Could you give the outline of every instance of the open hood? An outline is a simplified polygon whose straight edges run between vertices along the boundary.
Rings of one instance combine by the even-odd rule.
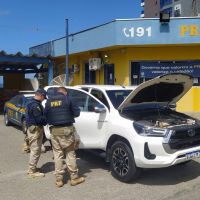
[[[133,104],[146,103],[157,103],[155,102],[162,103],[171,104],[175,103],[185,95],[191,88],[193,84],[193,79],[190,75],[178,73],[172,73],[174,74],[169,74],[157,77],[141,84],[127,96],[127,98],[122,102],[118,108],[118,110],[123,110],[124,108],[129,106]]]

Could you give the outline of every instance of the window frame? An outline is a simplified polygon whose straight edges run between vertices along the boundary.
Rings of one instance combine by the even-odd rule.
[[[87,96],[86,97],[84,104],[84,107],[87,107],[87,109],[85,108],[81,109],[81,112],[88,112],[86,113],[90,112],[94,112],[95,111],[91,111],[88,109],[89,105],[88,106],[90,98],[98,103],[97,105],[99,104],[103,105],[108,111],[108,108],[98,99],[89,93],[84,90],[80,89],[69,88],[68,90],[69,92],[69,97],[76,102],[78,101],[72,96],[75,91],[75,93],[77,92],[81,93]],[[75,95],[78,96],[80,97],[80,95]],[[78,107],[80,108],[79,105]]]
[[[91,95],[95,97],[104,105],[110,110],[110,106],[108,101],[105,95],[101,90],[94,88],[92,88],[90,92]],[[101,93],[103,97],[103,99],[107,102],[105,103],[102,101],[97,97],[93,94],[91,93],[94,91],[96,91]]]

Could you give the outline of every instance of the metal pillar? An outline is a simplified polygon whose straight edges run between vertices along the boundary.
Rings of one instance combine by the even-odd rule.
[[[68,36],[68,19],[66,19],[66,67],[65,71],[66,75],[66,85],[69,85],[69,69],[68,71],[69,65],[69,57],[68,59],[69,55],[69,51]]]
[[[51,62],[49,62],[48,67],[48,85],[50,85],[50,84],[53,79],[53,63]]]

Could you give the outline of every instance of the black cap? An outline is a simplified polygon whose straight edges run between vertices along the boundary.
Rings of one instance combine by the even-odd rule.
[[[42,95],[44,95],[45,99],[46,97],[46,91],[43,89],[39,89],[35,92]]]

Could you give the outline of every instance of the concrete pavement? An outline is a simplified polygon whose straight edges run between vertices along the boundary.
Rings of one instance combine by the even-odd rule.
[[[86,176],[86,182],[80,185],[73,187],[67,184],[62,188],[59,189],[55,187],[54,166],[52,158],[52,152],[50,151],[42,155],[38,166],[41,167],[41,170],[46,173],[45,178],[29,179],[26,175],[27,166],[29,154],[22,154],[21,149],[21,145],[23,142],[23,135],[20,129],[16,127],[4,127],[2,116],[0,116],[0,200],[53,200],[57,199],[62,200],[103,200],[107,199],[120,200],[173,200],[186,200],[190,199],[199,200],[200,182],[200,158],[185,165],[181,166],[181,165],[163,169],[152,169],[144,170],[143,174],[136,182],[128,184],[122,183],[113,178],[110,173],[109,168],[105,163],[103,159],[86,152],[80,152],[78,156],[78,163],[80,170],[80,174]],[[64,179],[67,180],[67,175]]]

